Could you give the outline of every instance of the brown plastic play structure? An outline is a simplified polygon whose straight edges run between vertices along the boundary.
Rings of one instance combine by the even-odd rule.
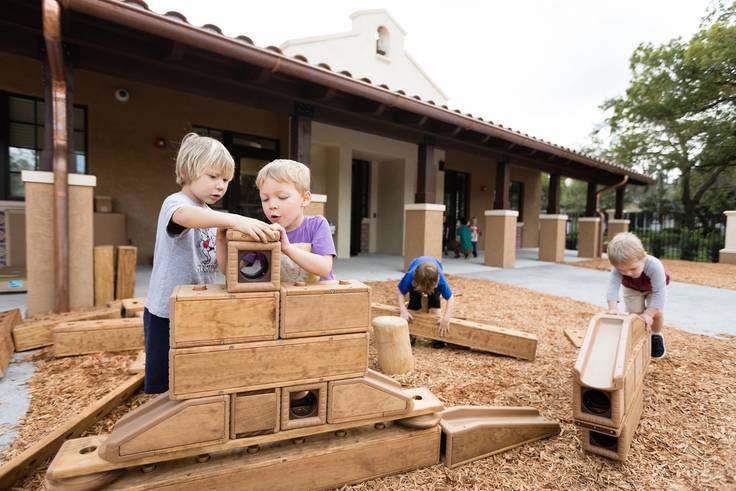
[[[614,315],[601,313],[594,316],[591,320],[573,370],[573,415],[576,425],[582,429],[583,450],[617,460],[625,460],[642,413],[644,380],[651,356],[650,337],[646,331],[643,320],[636,314]]]
[[[560,424],[543,418],[534,408],[471,407],[446,408],[427,388],[405,388],[384,374],[368,369],[368,351],[371,316],[370,288],[356,280],[281,284],[278,277],[280,242],[256,243],[231,231],[229,247],[228,285],[181,285],[171,296],[170,391],[152,399],[120,419],[110,434],[67,440],[48,468],[45,484],[49,490],[135,489],[220,490],[247,489],[324,489],[436,464],[442,459],[452,467],[529,442],[560,433]],[[268,252],[255,271],[252,267],[257,253]]]

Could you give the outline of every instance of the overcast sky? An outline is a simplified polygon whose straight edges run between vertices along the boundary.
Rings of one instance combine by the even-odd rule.
[[[449,97],[449,106],[559,144],[576,148],[588,143],[591,129],[605,118],[598,106],[606,99],[624,93],[630,76],[628,60],[635,47],[642,42],[662,43],[679,36],[687,38],[695,32],[712,0],[510,0],[500,1],[440,0],[377,2],[354,0],[282,0],[237,2],[221,0],[145,0],[152,10],[159,13],[177,9],[194,25],[217,24],[227,36],[248,35],[257,46],[279,45],[289,39],[351,31],[350,13],[358,10],[386,8],[406,31],[406,49]]]

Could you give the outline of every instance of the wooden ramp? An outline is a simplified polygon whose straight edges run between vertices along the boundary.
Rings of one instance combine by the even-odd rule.
[[[441,425],[445,441],[445,464],[451,468],[516,447],[523,444],[560,434],[559,422],[549,420],[540,415],[538,410],[528,407],[461,406],[445,409],[441,414]]]
[[[439,316],[429,313],[411,312],[413,320],[409,322],[409,328],[412,335],[424,338],[443,341],[477,350],[533,361],[535,357],[537,345],[537,337],[532,334],[512,329],[498,327],[461,319],[452,318],[450,322],[450,330],[447,336],[440,336],[437,331]],[[373,318],[380,316],[399,316],[399,308],[391,305],[376,303],[371,303],[371,314]]]

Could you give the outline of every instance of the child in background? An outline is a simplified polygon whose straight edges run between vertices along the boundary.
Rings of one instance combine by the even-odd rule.
[[[460,246],[463,256],[467,259],[473,249],[472,238],[472,233],[468,222],[463,217],[462,221],[463,225],[458,229],[458,233]]]
[[[631,233],[619,233],[608,243],[607,250],[608,258],[613,267],[611,271],[607,296],[609,313],[618,313],[619,288],[623,286],[623,296],[626,312],[639,314],[645,322],[647,329],[651,331],[651,355],[654,360],[664,358],[666,351],[662,332],[663,322],[663,312],[666,295],[666,286],[670,279],[661,262],[655,257],[647,255],[639,238]]]
[[[477,217],[473,216],[469,225],[471,233],[472,253],[474,258],[478,258],[477,249],[477,243],[479,239],[480,234],[481,234],[479,226],[477,224]]]
[[[219,141],[190,132],[183,138],[176,160],[176,180],[182,190],[169,196],[163,202],[158,218],[153,265],[144,311],[144,340],[146,356],[144,386],[145,393],[149,395],[168,391],[170,297],[175,287],[181,284],[204,284],[213,283],[217,266],[224,272],[227,247],[215,247],[218,243],[225,244],[227,228],[232,228],[264,241],[273,233],[268,225],[258,220],[234,214],[218,212],[208,208],[223,197],[234,172],[234,160]]]

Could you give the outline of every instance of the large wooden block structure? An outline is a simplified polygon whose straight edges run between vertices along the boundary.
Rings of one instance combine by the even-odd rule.
[[[227,285],[180,285],[171,296],[170,391],[147,402],[120,420],[109,434],[68,440],[50,465],[45,484],[49,490],[74,489],[203,489],[312,489],[338,486],[440,462],[442,403],[426,388],[405,388],[387,376],[368,369],[369,324],[371,315],[370,288],[356,280],[281,284],[271,271],[259,281],[248,282],[236,281],[242,265],[235,262]],[[491,440],[504,442],[505,448],[535,439],[510,426],[488,411],[475,419],[483,423],[454,438],[454,449],[467,445],[462,442],[500,431],[506,436],[495,435]],[[258,243],[230,231],[229,251],[237,256],[257,251],[270,251],[268,267],[278,269],[280,242]],[[486,444],[471,449],[477,459],[491,452]],[[541,421],[537,412],[517,418],[530,424]],[[455,431],[458,421],[447,423]],[[496,442],[493,451],[502,451]],[[135,471],[142,466],[146,474]]]
[[[618,460],[624,460],[640,418],[643,402],[644,379],[651,357],[651,341],[643,321],[636,314],[616,315],[600,313],[591,319],[573,371],[573,417],[577,426],[584,430],[584,449]]]

